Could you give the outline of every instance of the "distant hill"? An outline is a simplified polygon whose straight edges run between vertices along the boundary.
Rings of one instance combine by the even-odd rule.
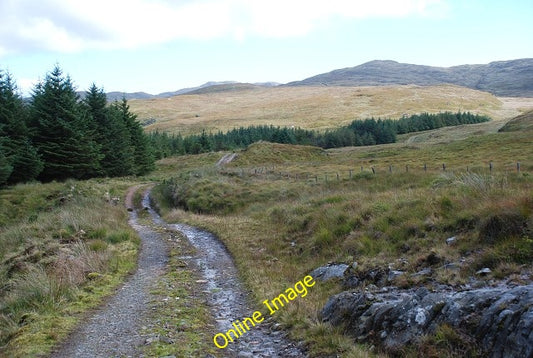
[[[533,58],[507,61],[492,62],[485,65],[465,65],[450,67],[437,67],[400,63],[393,61],[371,61],[355,67],[340,69],[308,78],[301,81],[291,82],[285,86],[370,86],[393,85],[406,85],[411,84],[427,86],[447,83],[466,87],[477,90],[486,91],[498,96],[521,97],[533,97]]]
[[[242,83],[234,81],[224,81],[220,82],[210,81],[196,87],[185,88],[170,92],[165,92],[155,95],[143,92],[126,93],[124,92],[110,92],[106,93],[108,101],[112,102],[116,100],[120,101],[124,96],[127,100],[138,99],[168,98],[184,94],[199,94],[213,92],[229,91],[243,89],[266,87],[274,87],[281,84],[274,82],[264,82],[251,84],[247,83]],[[84,99],[85,94],[84,90],[77,93]]]
[[[250,90],[259,89],[265,87],[260,85],[245,83],[233,83],[229,84],[220,84],[201,88],[188,92],[186,92],[190,95],[197,94],[218,93],[223,92],[230,92]]]

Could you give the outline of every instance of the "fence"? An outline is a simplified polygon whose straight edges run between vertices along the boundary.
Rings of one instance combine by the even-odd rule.
[[[270,180],[301,180],[318,183],[323,182],[327,183],[329,182],[354,179],[363,175],[374,175],[408,173],[453,173],[460,172],[484,174],[510,173],[527,174],[533,170],[533,164],[531,163],[516,162],[496,165],[492,161],[479,165],[470,165],[457,167],[449,166],[445,163],[428,165],[427,163],[419,165],[407,164],[403,164],[399,166],[390,165],[382,166],[362,166],[358,169],[344,169],[342,170],[317,173],[310,170],[301,170],[293,169],[289,171],[284,167],[269,166],[233,169],[229,168],[223,168],[219,170],[222,174],[263,178]]]

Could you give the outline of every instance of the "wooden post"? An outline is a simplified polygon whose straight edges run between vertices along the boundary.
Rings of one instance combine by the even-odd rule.
[[[376,174],[375,168],[374,167],[370,168],[372,169],[373,174]]]
[[[353,170],[351,168],[349,171],[349,178],[352,179]]]
[[[427,165],[428,164],[424,163],[424,172],[427,172]]]
[[[446,166],[444,162],[442,165],[443,171],[446,171]]]
[[[318,183],[318,177],[319,176],[315,175],[315,182]]]
[[[392,173],[392,165],[389,165],[389,172]]]
[[[489,170],[492,174],[493,167],[493,163],[491,162],[493,161],[489,162]]]
[[[516,165],[517,169],[517,172],[520,173],[520,162],[517,162],[517,167]]]

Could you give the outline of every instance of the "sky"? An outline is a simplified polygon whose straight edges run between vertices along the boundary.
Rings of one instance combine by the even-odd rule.
[[[93,83],[107,91],[160,93],[199,85],[208,81],[273,82],[285,83],[299,80],[336,69],[355,66],[376,59],[445,67],[464,64],[479,64],[521,58],[533,58],[533,0],[212,0],[0,0],[0,70],[8,71],[14,78],[21,93],[25,95],[58,64],[80,90],[85,90]]]

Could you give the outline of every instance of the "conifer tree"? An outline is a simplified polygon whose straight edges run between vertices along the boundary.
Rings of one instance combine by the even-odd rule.
[[[2,144],[2,140],[0,140],[0,187],[5,184],[7,183],[7,181],[11,174],[13,168],[8,161],[4,153],[3,145]]]
[[[26,123],[26,109],[21,98],[16,92],[16,86],[9,73],[4,73],[0,72],[0,138],[3,138],[3,144],[4,158],[9,164],[12,170],[10,176],[6,179],[9,183],[13,183],[27,181],[34,179],[42,170],[43,164],[36,150],[30,141],[28,129]]]
[[[102,170],[102,174],[111,177],[129,175],[133,173],[133,151],[131,145],[129,132],[121,117],[114,111],[107,106],[107,98],[103,89],[98,89],[94,83],[87,93],[83,102],[94,123],[96,133],[95,138],[98,143],[101,147],[102,158],[100,164]]]
[[[144,132],[142,127],[138,121],[136,115],[135,115],[129,111],[129,106],[126,99],[124,97],[121,102],[116,102],[111,106],[116,116],[122,120],[130,136],[130,142],[133,154],[133,161],[134,165],[133,170],[133,174],[138,175],[143,175],[151,171],[155,168],[153,155],[148,137]]]
[[[57,65],[53,71],[47,74],[44,81],[38,84],[34,90],[31,106],[31,125],[33,133],[33,139],[36,147],[44,162],[44,168],[39,176],[40,180],[48,181],[56,179],[62,180],[69,178],[75,178],[82,179],[91,177],[100,172],[99,164],[101,159],[100,148],[94,138],[95,134],[89,116],[80,106],[78,96],[69,77],[64,77],[61,69]]]

